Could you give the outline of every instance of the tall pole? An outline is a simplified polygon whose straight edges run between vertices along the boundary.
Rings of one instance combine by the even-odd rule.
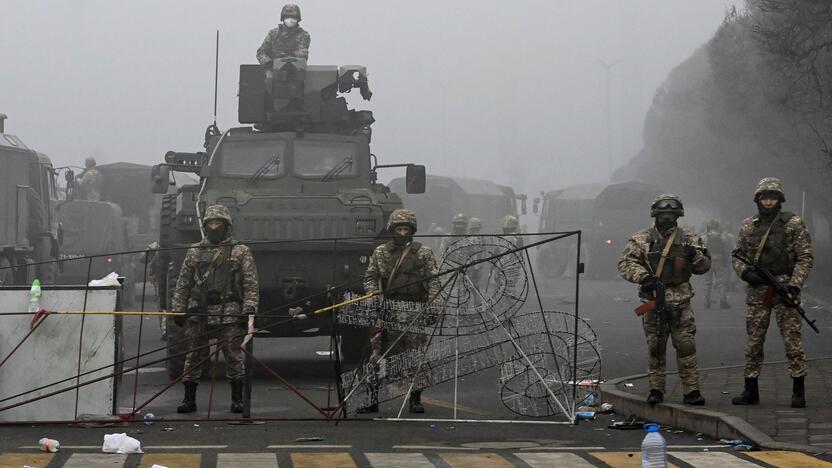
[[[606,135],[606,155],[608,167],[608,178],[611,179],[613,168],[612,132],[611,105],[610,76],[611,69],[621,61],[606,62],[599,59],[599,63],[605,71],[605,119],[606,123],[605,127]]]

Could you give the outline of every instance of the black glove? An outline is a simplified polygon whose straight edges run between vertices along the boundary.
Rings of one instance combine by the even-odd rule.
[[[694,262],[692,261],[696,258],[697,250],[693,245],[689,244],[685,244],[684,246],[683,244],[683,254],[684,258],[690,262]]]
[[[799,287],[795,286],[787,286],[790,295],[791,295],[794,302],[799,304],[800,302],[799,296],[800,294],[801,289]]]
[[[243,311],[244,315],[256,315],[256,311],[255,307],[251,306],[246,306]]]
[[[751,268],[746,268],[741,275],[741,279],[746,282],[751,286],[756,286],[761,285],[766,283],[766,281],[758,272]]]
[[[640,295],[647,297],[655,296],[656,288],[656,284],[658,279],[652,275],[648,275],[640,282]]]

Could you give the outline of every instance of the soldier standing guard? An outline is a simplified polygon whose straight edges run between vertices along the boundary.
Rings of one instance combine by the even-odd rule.
[[[781,210],[781,206],[785,201],[785,193],[781,181],[776,178],[764,178],[758,184],[754,196],[759,214],[743,221],[738,236],[736,249],[759,266],[771,272],[780,283],[786,285],[793,299],[799,299],[800,291],[813,265],[814,260],[809,232],[803,220],[795,214]],[[763,347],[773,310],[785,347],[789,370],[793,383],[791,406],[797,408],[805,407],[804,380],[808,370],[802,346],[801,328],[802,324],[801,317],[795,308],[787,306],[783,300],[775,297],[771,288],[757,271],[734,258],[733,269],[747,285],[747,313],[746,318],[747,338],[744,392],[731,401],[736,405],[759,404],[758,380],[763,359]]]
[[[269,31],[261,46],[257,50],[257,58],[259,63],[265,65],[270,64],[273,60],[285,57],[292,57],[307,60],[311,37],[300,25],[301,17],[300,8],[294,4],[286,4],[281,11],[281,25]]]
[[[237,413],[243,412],[242,390],[243,368],[243,353],[240,347],[245,330],[245,317],[256,313],[259,299],[259,288],[254,258],[249,248],[234,241],[231,236],[233,224],[228,209],[220,204],[207,207],[203,222],[205,237],[200,243],[188,250],[181,268],[172,301],[172,310],[183,311],[194,315],[176,316],[177,324],[184,327],[185,345],[189,351],[185,358],[183,382],[185,390],[184,400],[177,408],[178,413],[190,413],[196,411],[196,389],[204,366],[188,370],[208,356],[208,339],[228,340],[222,349],[226,364],[226,374],[231,386],[232,396],[231,411]],[[194,314],[207,312],[208,316]]]
[[[385,299],[430,303],[435,300],[440,291],[436,262],[432,250],[412,238],[417,229],[417,219],[412,211],[405,209],[396,209],[390,216],[387,228],[393,238],[375,249],[368,262],[368,267],[364,276],[364,288],[367,293],[383,293]],[[367,406],[358,409],[358,413],[371,413],[378,412],[378,361],[388,346],[398,338],[398,332],[388,333],[380,320],[370,338],[372,353],[370,361],[373,366],[373,373],[370,378],[371,403]],[[410,368],[407,376],[414,382],[409,398],[409,413],[424,413],[424,408],[421,402],[421,392],[426,382],[422,371]],[[420,352],[426,341],[426,335],[406,332],[390,351],[390,355],[412,351]]]
[[[451,234],[455,236],[460,236],[468,234],[469,219],[468,216],[463,213],[459,213],[454,216],[452,221]],[[439,249],[440,256],[445,256],[451,245],[460,240],[460,237],[443,237],[440,246],[440,251]]]
[[[730,305],[727,300],[727,274],[730,261],[730,254],[733,247],[729,243],[727,234],[720,228],[720,224],[716,219],[712,219],[707,225],[703,240],[708,251],[711,256],[711,270],[706,274],[705,281],[705,308],[710,310],[712,294],[714,288],[719,296],[719,305],[720,309],[729,309]]]
[[[692,274],[704,274],[710,269],[711,259],[699,236],[692,231],[677,226],[677,219],[685,214],[680,198],[673,194],[660,194],[651,205],[651,216],[655,218],[655,226],[637,232],[628,240],[618,264],[618,272],[626,280],[640,285],[640,297],[645,300],[655,299],[656,291],[663,287],[666,305],[663,310],[654,309],[642,317],[648,348],[648,358],[650,393],[646,401],[650,404],[662,403],[664,396],[667,340],[670,335],[677,355],[677,365],[684,392],[683,403],[691,405],[704,405],[705,401],[700,392],[695,342],[696,329],[691,301],[694,294],[689,280]]]

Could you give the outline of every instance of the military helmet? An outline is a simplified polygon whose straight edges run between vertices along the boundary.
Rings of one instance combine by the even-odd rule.
[[[417,219],[415,213],[408,209],[399,208],[393,211],[390,216],[387,226],[388,231],[392,232],[397,226],[405,225],[411,227],[414,234],[417,230]]]
[[[505,215],[502,220],[502,228],[505,230],[515,230],[519,229],[519,221],[517,217],[512,215]]]
[[[785,202],[785,192],[782,183],[778,178],[771,177],[767,177],[760,180],[756,188],[754,195],[754,201],[758,202],[762,195],[767,192],[776,195],[780,202]]]
[[[85,160],[85,167],[88,169],[96,166],[96,160],[92,157],[87,157]]]
[[[459,213],[454,216],[452,223],[454,225],[463,225],[468,226],[469,222],[469,220],[468,216],[463,213]]]
[[[203,218],[203,227],[211,220],[221,220],[226,222],[229,226],[229,227],[233,225],[232,220],[228,208],[222,205],[210,205],[206,210],[205,214]]]
[[[281,11],[281,15],[280,20],[282,21],[288,17],[296,18],[298,22],[301,21],[301,14],[300,9],[298,5],[289,3],[289,4],[284,5]]]
[[[470,217],[468,225],[470,230],[481,230],[482,228],[482,223],[480,218],[476,217]]]
[[[684,216],[684,208],[681,200],[677,195],[670,193],[662,193],[655,198],[651,206],[651,217],[656,217],[659,212],[668,212],[676,214],[678,216]]]

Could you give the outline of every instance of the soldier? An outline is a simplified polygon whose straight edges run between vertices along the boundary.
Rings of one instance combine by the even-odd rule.
[[[101,197],[100,192],[102,175],[96,168],[96,162],[94,158],[89,157],[85,159],[85,170],[75,177],[78,191],[79,192],[77,198],[84,200],[100,201]]]
[[[405,209],[397,209],[390,216],[387,228],[393,239],[376,248],[368,262],[368,267],[364,276],[364,288],[367,293],[383,293],[385,299],[430,303],[436,299],[440,291],[436,263],[432,250],[412,238],[417,229],[417,219],[412,211]],[[378,382],[377,363],[386,350],[398,337],[398,333],[388,333],[381,321],[374,329],[370,342],[372,350],[371,363],[375,367],[369,383],[371,390],[371,404],[359,409],[359,413],[371,413],[378,412],[377,388]],[[424,413],[424,408],[421,402],[421,392],[426,383],[421,371],[417,374],[416,369],[412,368],[407,371],[413,383],[412,391],[409,396],[409,413]],[[388,354],[396,354],[414,350],[419,354],[426,341],[426,335],[412,333],[405,333]]]
[[[281,11],[281,25],[269,31],[257,53],[258,63],[269,66],[273,60],[286,57],[292,57],[306,60],[311,39],[309,33],[300,26],[301,17],[300,8],[294,4],[285,4]]]
[[[479,217],[471,217],[469,221],[468,228],[468,233],[475,236],[480,234],[482,230],[482,223]]]
[[[184,368],[186,372],[182,379],[185,389],[185,398],[177,409],[178,413],[190,413],[196,411],[196,390],[202,371],[202,366],[188,371],[191,367],[204,360],[208,353],[207,347],[195,350],[206,345],[211,337],[226,341],[222,349],[226,363],[226,376],[230,382],[232,393],[231,412],[241,413],[243,409],[242,400],[243,356],[240,346],[245,330],[244,326],[245,318],[256,313],[259,299],[259,288],[254,258],[249,248],[234,241],[231,235],[233,225],[228,209],[220,204],[207,207],[203,222],[205,237],[200,243],[188,250],[181,268],[172,301],[172,311],[185,311],[191,314],[207,312],[208,316],[189,315],[177,318],[177,324],[184,327],[186,349],[190,350],[185,359]]]
[[[780,210],[785,200],[784,188],[778,178],[764,178],[758,183],[754,196],[758,214],[743,221],[738,235],[736,249],[773,274],[778,281],[786,285],[792,297],[796,300],[814,262],[809,232],[803,220],[795,214]],[[772,292],[759,273],[735,258],[733,264],[734,270],[747,285],[747,311],[746,320],[747,338],[744,392],[731,401],[736,405],[759,404],[758,379],[763,359],[763,347],[773,310],[785,347],[789,370],[793,383],[791,406],[797,408],[805,407],[804,380],[808,370],[802,346],[801,333],[802,322],[799,313],[782,300],[772,296]]]
[[[523,247],[523,240],[522,236],[519,236],[519,221],[517,217],[512,215],[505,215],[502,221],[502,225],[503,237],[514,245],[516,248]]]
[[[468,233],[469,220],[468,216],[463,213],[459,213],[453,217],[452,223],[451,234],[456,236],[467,235]],[[440,244],[440,255],[444,257],[452,244],[460,240],[460,237],[445,237]]]
[[[710,310],[711,304],[712,292],[715,288],[719,296],[720,305],[720,309],[729,309],[730,305],[727,300],[727,272],[730,261],[730,252],[732,247],[725,232],[720,229],[720,223],[715,219],[711,219],[707,225],[703,240],[706,247],[711,257],[711,268],[705,277],[705,308]]]
[[[644,301],[653,299],[658,288],[664,285],[666,306],[663,311],[651,310],[642,319],[648,346],[649,378],[650,392],[646,403],[653,404],[662,403],[665,389],[666,346],[669,334],[677,355],[677,365],[684,392],[683,403],[691,405],[704,405],[705,401],[700,392],[695,343],[695,324],[691,301],[694,294],[689,281],[691,274],[704,274],[709,270],[711,262],[709,255],[699,236],[690,230],[677,227],[677,219],[685,214],[680,198],[673,194],[660,194],[651,205],[651,216],[655,218],[655,226],[637,232],[628,240],[618,264],[619,273],[626,280],[640,285],[640,296]]]

